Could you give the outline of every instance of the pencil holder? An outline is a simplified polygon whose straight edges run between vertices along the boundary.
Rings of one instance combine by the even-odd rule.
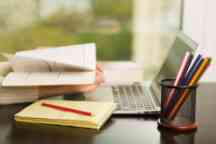
[[[159,126],[177,131],[189,131],[197,129],[196,118],[195,120],[196,108],[196,93],[197,85],[189,86],[185,85],[179,86],[174,86],[174,83],[175,79],[165,79],[161,81],[161,113],[160,118],[158,122]]]

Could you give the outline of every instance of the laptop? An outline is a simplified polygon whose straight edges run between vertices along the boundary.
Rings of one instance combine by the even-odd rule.
[[[176,36],[174,41],[163,64],[155,78],[151,82],[147,81],[139,82],[135,82],[131,84],[117,84],[100,86],[96,91],[89,93],[85,93],[82,97],[81,95],[77,96],[73,96],[73,99],[79,98],[78,99],[82,98],[82,100],[97,101],[109,101],[117,103],[117,108],[113,114],[123,115],[136,114],[145,114],[156,115],[160,113],[160,96],[161,98],[160,89],[160,80],[166,78],[174,78],[179,67],[182,59],[186,51],[190,51],[190,52],[194,53],[196,48],[197,48],[197,44],[188,37],[182,33],[178,33]]]

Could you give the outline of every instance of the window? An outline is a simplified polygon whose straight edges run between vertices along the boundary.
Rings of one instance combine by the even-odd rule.
[[[24,0],[21,2],[18,0],[0,1],[0,52],[6,52],[13,53],[20,50],[24,50],[47,46],[58,46],[92,42],[96,42],[97,46],[97,55],[99,60],[126,60],[131,58],[132,36],[131,28],[133,1],[131,0],[57,0]]]
[[[180,19],[179,14],[181,0],[107,0],[21,0],[9,0],[5,1],[0,1],[0,52],[4,52],[13,53],[17,51],[37,48],[42,47],[58,46],[85,43],[92,42],[96,42],[97,48],[97,56],[98,60],[129,60],[131,59],[143,62],[144,57],[144,65],[148,65],[150,67],[154,67],[155,64],[160,64],[157,59],[164,55],[164,50],[162,46],[167,47],[167,42],[165,39],[164,34],[166,35],[168,30],[168,26],[178,28]]]

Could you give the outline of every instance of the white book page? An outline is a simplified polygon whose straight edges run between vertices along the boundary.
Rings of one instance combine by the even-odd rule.
[[[19,86],[47,86],[66,85],[78,85],[91,84],[95,83],[95,71],[90,71],[92,72],[42,72],[44,73],[36,72],[12,72],[8,74],[4,80],[3,79],[2,85],[6,87]]]
[[[75,45],[60,47],[55,47],[49,48],[37,49],[26,51],[17,52],[15,56],[11,59],[12,66],[15,72],[16,71],[36,71],[34,72],[41,71],[63,71],[66,69],[74,69],[91,70],[95,70],[96,66],[96,50],[95,45],[94,43],[90,43],[88,44]]]

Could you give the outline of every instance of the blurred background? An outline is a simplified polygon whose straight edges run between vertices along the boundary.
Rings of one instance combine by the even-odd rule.
[[[97,47],[97,60],[132,60],[142,64],[144,69],[151,73],[155,72],[161,64],[173,40],[173,35],[175,30],[180,30],[182,26],[182,0],[21,0],[9,0],[5,1],[0,1],[0,52],[14,53],[17,51],[32,49],[43,46],[59,46],[92,42],[95,42]]]

